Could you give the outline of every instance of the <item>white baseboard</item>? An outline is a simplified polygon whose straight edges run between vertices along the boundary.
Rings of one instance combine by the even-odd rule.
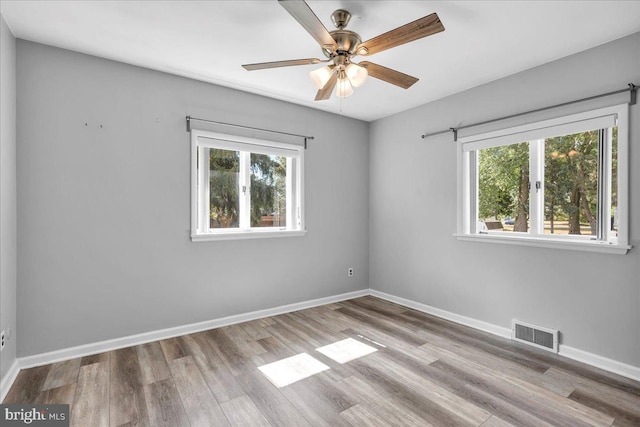
[[[511,339],[511,329],[499,326],[443,310],[427,305],[372,289],[370,295],[448,320],[505,338]],[[623,376],[640,382],[640,367],[631,365],[571,347],[560,343],[558,355],[575,360],[597,368]]]
[[[561,344],[559,345],[559,355],[584,363],[591,366],[623,376],[640,382],[640,367],[638,367],[621,362],[585,351]]]
[[[457,314],[407,299],[371,289],[357,291],[241,314],[155,331],[108,340],[31,356],[18,358],[0,382],[0,402],[4,399],[20,370],[85,356],[193,333],[239,323],[291,312],[364,296],[371,295],[410,308],[501,337],[511,339],[511,329]],[[561,344],[558,355],[566,357],[640,382],[640,368]]]
[[[467,326],[499,336],[510,339],[511,335],[511,329],[499,326],[489,323],[440,309],[424,304],[396,296],[372,289],[370,295],[414,309],[441,318],[460,324]]]
[[[35,355],[18,358],[20,369],[34,367],[118,349],[207,330],[258,319],[291,312],[364,296],[369,295],[369,289],[357,291],[266,309],[185,325],[118,338],[49,352]]]
[[[6,374],[5,374],[0,381],[0,403],[2,403],[8,393],[16,378],[20,370],[18,360],[14,360]]]

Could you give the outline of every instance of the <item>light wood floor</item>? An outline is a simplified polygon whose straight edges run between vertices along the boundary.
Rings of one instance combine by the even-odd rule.
[[[71,405],[71,424],[75,426],[222,426],[226,425],[269,426],[403,426],[407,425],[488,426],[640,426],[640,383],[418,312],[371,297],[357,299],[40,367],[21,371],[4,403],[67,403]],[[282,388],[273,386],[256,367],[304,352],[327,365],[331,369]],[[314,349],[350,337],[377,348],[377,352],[343,364],[335,362]]]

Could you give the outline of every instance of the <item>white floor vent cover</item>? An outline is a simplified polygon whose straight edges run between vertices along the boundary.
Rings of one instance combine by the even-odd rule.
[[[515,341],[521,342],[543,349],[556,353],[558,352],[558,330],[548,328],[530,324],[514,319],[512,323],[512,339]]]

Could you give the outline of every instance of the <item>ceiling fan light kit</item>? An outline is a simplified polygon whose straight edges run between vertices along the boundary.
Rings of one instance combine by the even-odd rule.
[[[368,73],[365,67],[358,65],[354,63],[350,63],[345,70],[347,76],[354,87],[358,87],[362,86],[368,77]]]
[[[336,89],[336,96],[343,98],[349,96],[353,93],[352,87],[360,87],[365,81],[368,75],[366,68],[356,64],[347,62],[346,56],[334,59],[334,64],[322,67],[310,72],[310,78],[315,85],[319,90],[323,88],[330,79],[332,74],[337,74],[338,78]]]
[[[332,65],[330,66],[325,66],[310,72],[310,77],[312,81],[319,90],[325,85],[332,75],[334,66]]]
[[[336,90],[336,96],[343,98],[350,96],[353,92],[352,85],[350,81],[347,77],[345,71],[340,71],[338,75],[338,80]]]
[[[292,15],[319,44],[323,53],[328,59],[324,61],[317,58],[311,58],[242,65],[246,70],[250,71],[289,66],[315,64],[326,62],[330,64],[310,72],[310,78],[318,90],[315,101],[329,99],[335,87],[336,96],[343,98],[351,95],[354,87],[361,87],[369,76],[406,89],[416,83],[419,79],[367,61],[356,63],[351,60],[356,55],[368,56],[445,30],[436,12],[363,42],[357,33],[345,29],[352,15],[344,9],[335,10],[330,18],[338,30],[329,32],[304,0],[278,0],[279,4]]]

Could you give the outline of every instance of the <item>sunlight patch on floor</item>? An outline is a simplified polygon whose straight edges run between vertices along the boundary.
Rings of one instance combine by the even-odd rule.
[[[330,369],[329,367],[306,353],[302,353],[297,355],[258,367],[258,368],[274,385],[280,388],[288,385],[326,370]]]
[[[377,349],[361,342],[351,338],[348,338],[323,347],[315,349],[319,352],[339,363],[342,364],[377,351]]]

